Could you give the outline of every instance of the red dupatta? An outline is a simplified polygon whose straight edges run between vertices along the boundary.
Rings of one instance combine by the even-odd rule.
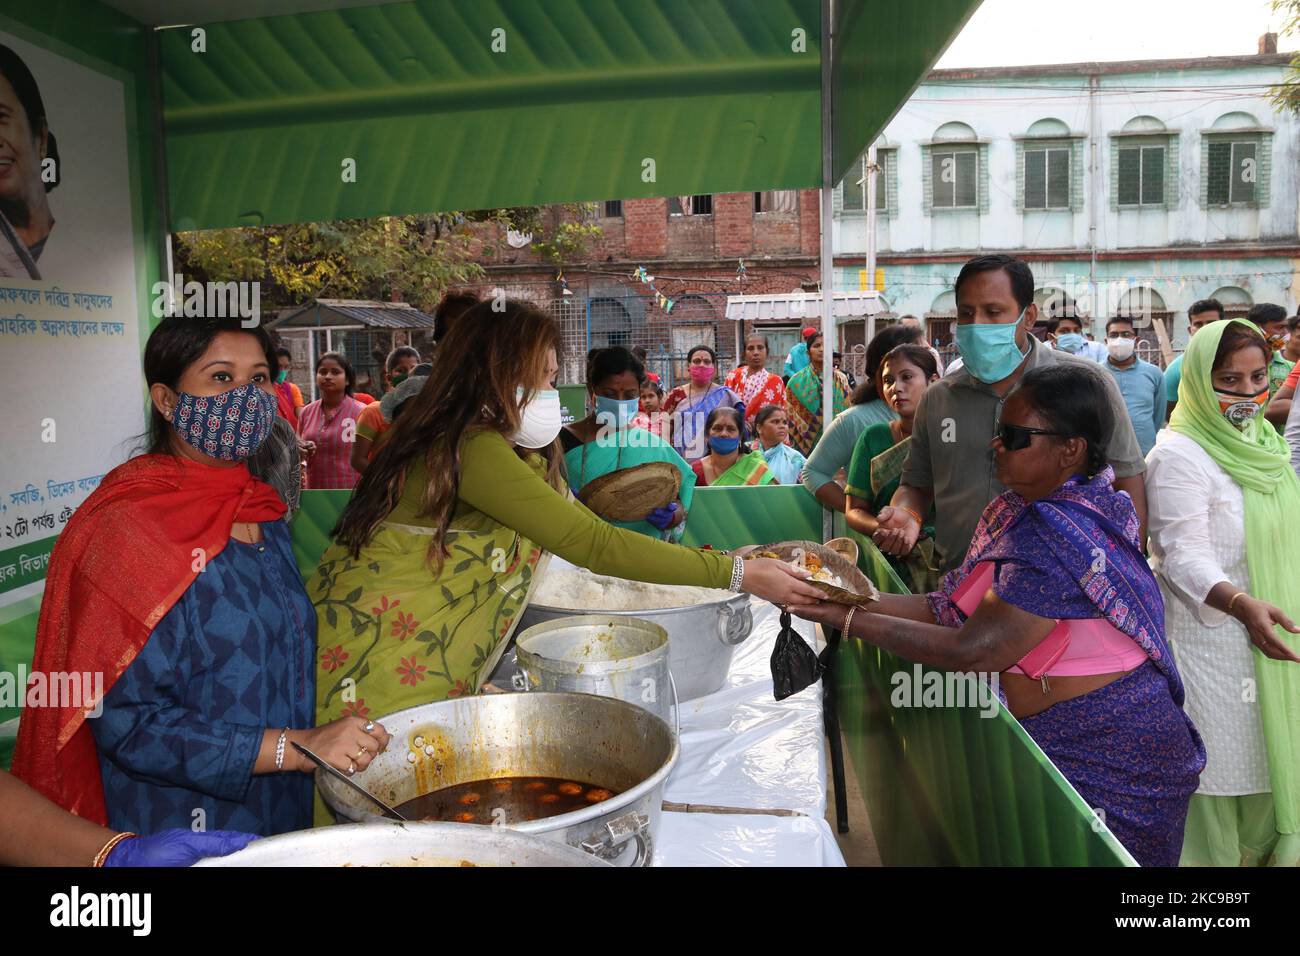
[[[287,508],[271,487],[252,477],[245,464],[228,467],[209,466],[181,457],[151,454],[134,458],[110,472],[70,520],[51,553],[36,636],[32,674],[102,673],[105,694],[145,645],[154,627],[191,585],[202,567],[225,548],[233,523],[276,520]],[[23,711],[13,762],[13,773],[66,810],[101,824],[108,823],[96,748],[85,716],[100,700],[69,706],[66,700]]]

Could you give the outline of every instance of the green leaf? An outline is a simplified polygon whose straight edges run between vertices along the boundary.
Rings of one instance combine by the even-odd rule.
[[[380,573],[380,567],[379,562],[373,561],[368,564],[369,571],[376,574]]]
[[[461,562],[454,566],[453,571],[454,574],[461,574],[468,570],[475,562],[476,558],[472,560],[466,560]]]
[[[326,606],[326,621],[331,628],[337,627],[337,615],[336,608],[332,605]]]
[[[359,636],[367,629],[368,623],[364,621],[356,622],[355,620],[353,624],[354,635]]]
[[[367,676],[370,672],[370,666],[368,662],[362,666],[355,679],[359,682],[363,678]]]
[[[363,587],[359,586],[345,597],[345,602],[349,604],[354,604],[359,600],[363,593]]]
[[[422,642],[429,642],[434,640],[435,636],[433,632],[429,630],[423,630],[415,636],[415,640]]]
[[[447,603],[454,603],[455,599],[453,593],[445,586],[441,586],[441,593]]]

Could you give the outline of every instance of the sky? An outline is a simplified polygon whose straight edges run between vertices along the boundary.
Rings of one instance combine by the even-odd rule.
[[[937,68],[983,67],[1116,60],[1256,54],[1259,35],[1271,31],[1280,33],[1282,14],[1273,12],[1268,0],[1043,0],[985,0],[937,64]],[[1279,53],[1300,50],[1300,34],[1279,38]]]

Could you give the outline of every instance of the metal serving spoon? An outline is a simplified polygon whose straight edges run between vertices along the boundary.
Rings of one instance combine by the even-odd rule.
[[[290,742],[296,750],[323,770],[330,774],[377,806],[386,816],[399,821],[409,822],[405,816],[395,809],[376,797],[364,788],[306,748],[295,742]]]

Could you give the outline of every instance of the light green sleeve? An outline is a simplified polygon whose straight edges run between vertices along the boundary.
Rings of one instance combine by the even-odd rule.
[[[661,542],[607,523],[577,503],[566,500],[516,455],[499,433],[482,430],[466,439],[462,446],[461,501],[565,560],[600,574],[662,584],[726,589],[730,582],[732,558],[715,552],[692,549]]]

